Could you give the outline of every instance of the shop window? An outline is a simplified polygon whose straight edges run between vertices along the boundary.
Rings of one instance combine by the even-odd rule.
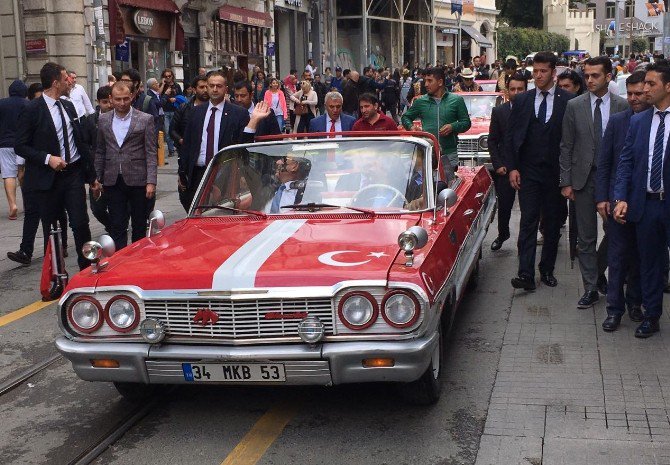
[[[630,18],[634,17],[634,1],[632,0],[626,0],[625,7],[625,16],[626,18]]]
[[[362,15],[362,2],[359,0],[354,0],[352,1],[343,1],[337,2],[336,8],[337,16],[343,16]]]
[[[614,19],[615,17],[616,8],[615,4],[606,4],[606,19]]]

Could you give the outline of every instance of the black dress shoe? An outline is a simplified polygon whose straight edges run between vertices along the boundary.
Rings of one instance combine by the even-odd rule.
[[[592,307],[599,299],[598,291],[586,291],[579,301],[578,300],[577,308],[584,309]]]
[[[632,305],[628,307],[628,311],[630,320],[634,322],[641,322],[644,320],[644,316],[640,305]]]
[[[7,257],[11,260],[19,263],[23,265],[29,265],[31,262],[31,257],[23,251],[21,250],[20,250],[16,252],[7,252]]]
[[[602,327],[604,331],[609,332],[615,331],[619,326],[621,321],[621,315],[617,316],[609,315],[607,317],[602,324]]]
[[[635,332],[635,338],[647,338],[651,336],[655,333],[659,331],[660,329],[659,323],[657,319],[645,319],[638,327]]]
[[[556,287],[558,283],[558,282],[553,273],[541,273],[541,282],[548,286],[552,287]]]
[[[527,276],[519,276],[518,277],[514,277],[511,281],[512,286],[516,289],[523,289],[528,291],[536,289],[536,285],[534,280]]]
[[[608,287],[608,283],[607,278],[603,275],[602,275],[598,278],[597,283],[597,288],[599,293],[603,295],[607,295]]]
[[[491,250],[496,251],[500,249],[505,241],[510,238],[508,237],[510,236],[503,237],[505,236],[499,236],[492,242],[491,246]]]

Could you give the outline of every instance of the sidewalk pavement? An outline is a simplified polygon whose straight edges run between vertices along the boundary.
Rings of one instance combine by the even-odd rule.
[[[634,331],[638,324],[631,321],[626,314],[619,329],[613,333],[603,332],[601,325],[606,316],[606,299],[603,295],[593,309],[579,311],[575,306],[583,291],[578,263],[571,270],[568,252],[567,232],[563,232],[555,274],[560,284],[554,289],[540,284],[535,292],[513,291],[509,282],[517,265],[514,240],[508,241],[499,252],[484,251],[483,265],[490,265],[509,274],[498,280],[500,294],[509,296],[509,316],[504,332],[497,373],[476,461],[477,465],[510,464],[557,465],[670,464],[670,326],[667,303],[661,322],[661,332],[646,340],[634,338]],[[518,228],[519,212],[515,210],[511,222],[514,239]],[[494,239],[497,228],[495,222],[491,227],[485,247]]]
[[[20,189],[17,189],[17,203],[19,207],[19,215],[17,220],[8,220],[9,211],[4,192],[0,196],[0,229],[1,233],[0,250],[0,273],[16,268],[22,267],[21,265],[8,259],[7,252],[19,250],[19,246],[21,242],[24,215],[23,202]],[[165,213],[168,224],[184,217],[185,213],[176,194],[177,178],[177,161],[176,157],[167,158],[168,164],[158,169],[158,175],[156,207]],[[41,264],[43,255],[41,247],[43,243],[42,229],[40,224],[35,241],[35,251],[31,268]],[[76,270],[76,254],[74,250],[74,241],[71,230],[68,230],[68,248],[69,256],[66,261],[68,270]],[[103,227],[95,218],[89,209],[90,229],[94,240],[105,232]]]

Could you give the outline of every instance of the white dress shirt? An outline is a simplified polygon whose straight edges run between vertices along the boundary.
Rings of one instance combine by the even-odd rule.
[[[80,117],[91,114],[95,113],[95,110],[85,90],[81,85],[77,83],[71,90],[69,97],[65,99],[73,103],[78,117]]]
[[[609,120],[610,114],[610,102],[611,100],[609,90],[603,97],[599,97],[603,100],[602,101],[600,108],[602,123],[602,132],[599,137],[603,136]],[[595,114],[596,103],[597,97],[594,93],[590,93],[590,98],[592,117],[593,118]]]
[[[328,114],[326,112],[326,132],[330,132],[331,127],[332,123],[332,120]],[[337,117],[339,118],[335,121],[335,132],[341,132],[342,130],[341,117]],[[339,135],[335,137],[338,138],[343,136]]]
[[[225,104],[225,100],[216,105],[214,105],[209,101],[202,130],[200,152],[196,165],[202,167],[206,166],[207,133],[207,129],[211,115],[211,109],[215,107],[218,110],[215,112],[214,133],[214,147],[213,154],[216,154],[219,150],[219,137],[222,117]]]
[[[58,106],[56,104],[57,101],[45,94],[43,94],[43,98],[49,109],[53,123],[55,127],[59,143],[60,153],[58,154],[48,154],[45,160],[45,164],[48,164],[50,155],[59,156],[65,160],[65,151],[64,140],[61,116]],[[70,149],[70,159],[69,163],[73,163],[80,159],[74,139],[74,134],[71,121],[67,112],[62,105],[63,113],[67,127],[68,141]]]
[[[296,203],[296,198],[298,191],[297,187],[292,188],[291,185],[296,185],[300,182],[293,181],[289,181],[284,183],[285,189],[282,193],[279,204],[280,206],[293,205]],[[266,204],[264,210],[265,213],[270,213],[272,205],[274,199],[274,195]],[[280,209],[280,213],[284,211]]]
[[[255,107],[255,105],[252,101],[251,104],[249,108],[248,107],[248,112],[251,118],[251,114],[252,114]]]
[[[546,116],[545,123],[549,121],[552,115],[553,111],[553,105],[556,88],[555,84],[551,89],[547,90],[548,94],[546,97]],[[536,94],[534,102],[535,112],[535,116],[537,117],[541,103],[544,97],[543,96],[540,89],[536,89]]]
[[[655,113],[660,110],[654,106],[653,109],[653,117],[650,131],[649,140],[647,183],[647,192],[654,192],[651,188],[650,183],[650,179],[653,155],[656,134],[660,124],[660,117]],[[665,127],[663,143],[663,157],[665,153],[670,133],[670,113],[665,116]],[[661,176],[661,186],[660,191],[664,192],[663,179]],[[665,110],[670,112],[670,107]]]
[[[159,116],[163,116],[165,113],[161,103],[161,97],[160,93],[157,92],[152,89],[149,89],[153,94],[155,96],[159,103],[159,110],[158,114]]]
[[[122,146],[125,139],[129,130],[133,108],[131,107],[130,111],[123,117],[118,116],[115,110],[113,111],[112,122],[112,129],[118,145],[120,147]]]

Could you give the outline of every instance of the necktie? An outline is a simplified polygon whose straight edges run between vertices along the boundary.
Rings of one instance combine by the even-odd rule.
[[[538,120],[543,124],[547,123],[546,122],[547,107],[547,103],[546,99],[549,92],[547,91],[541,91],[543,98],[539,107],[538,113],[537,116]]]
[[[67,127],[67,123],[64,114],[62,106],[62,102],[56,100],[56,105],[58,108],[60,114],[62,126],[62,132],[65,155],[64,159],[66,163],[70,163],[71,155],[69,143],[69,133]]]
[[[331,124],[329,132],[331,133],[335,133],[336,132],[335,125],[335,120],[330,119],[331,123]],[[336,137],[334,136],[328,136],[331,138]]]
[[[653,192],[657,192],[660,191],[662,183],[663,161],[663,147],[665,128],[665,116],[670,112],[666,111],[657,111],[656,114],[660,117],[660,122],[656,133],[653,151],[652,161],[650,175],[650,187]]]
[[[211,108],[211,113],[207,128],[206,158],[206,167],[213,157],[214,153],[215,117],[216,107]]]
[[[599,151],[599,147],[602,140],[602,115],[600,107],[602,103],[602,99],[597,97],[596,101],[596,105],[594,111],[593,121],[594,127],[596,155]]]
[[[279,213],[280,211],[280,205],[281,199],[283,192],[286,188],[286,184],[282,184],[278,189],[272,201],[270,213]]]

